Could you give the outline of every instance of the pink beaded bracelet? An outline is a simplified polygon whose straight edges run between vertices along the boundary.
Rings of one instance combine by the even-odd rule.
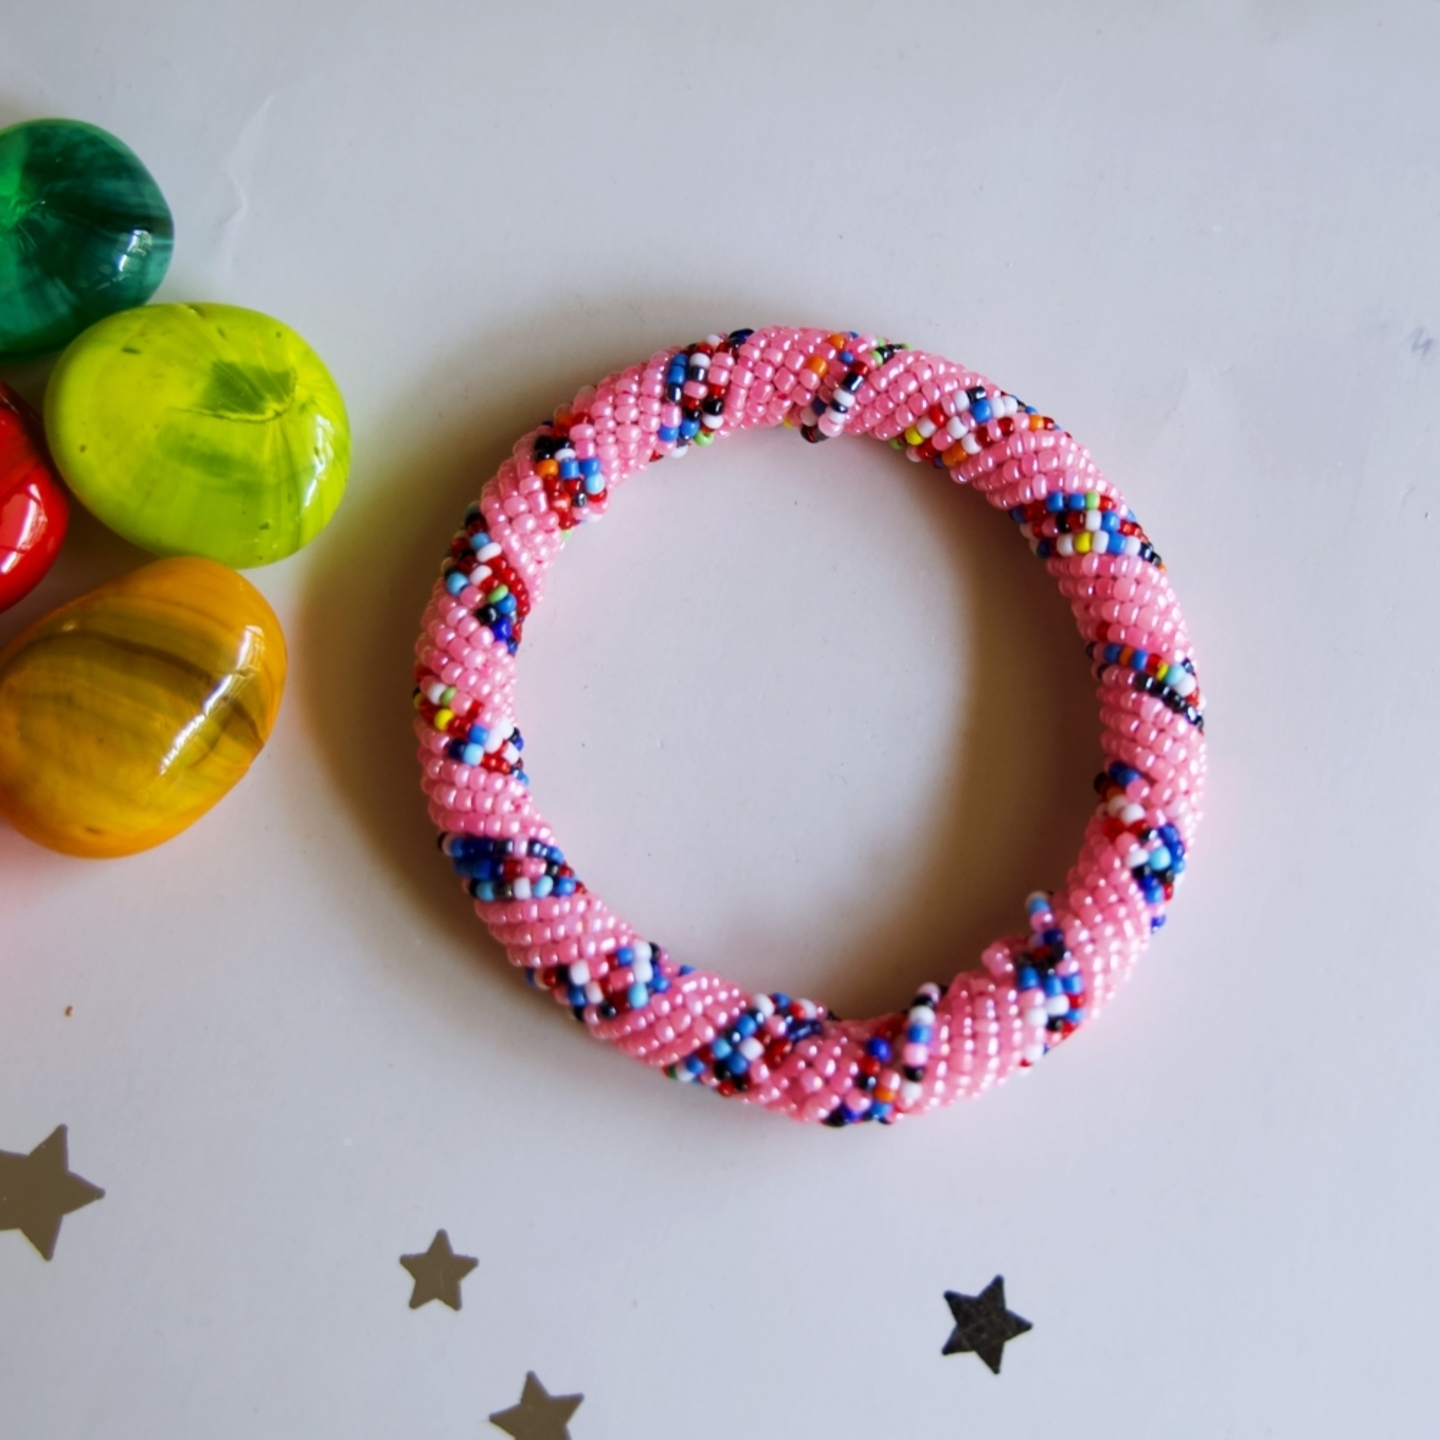
[[[1125,500],[1066,431],[977,375],[939,357],[863,335],[778,327],[711,337],[606,378],[520,440],[457,531],[422,623],[415,698],[424,786],[441,845],[509,959],[599,1037],[674,1078],[830,1126],[897,1119],[980,1091],[1037,1061],[1101,1009],[1162,923],[1198,823],[1205,770],[1202,703],[1185,624],[1161,561]],[[777,993],[753,995],[718,974],[677,964],[580,883],[530,796],[513,705],[516,650],[564,531],[603,514],[612,487],[650,464],[745,427],[792,425],[813,442],[848,433],[874,436],[970,485],[1009,513],[1070,602],[1097,676],[1106,769],[1095,779],[1100,802],[1062,891],[1028,897],[1029,932],[999,938],[947,987],[925,984],[904,1012],[843,1021],[819,1004]]]

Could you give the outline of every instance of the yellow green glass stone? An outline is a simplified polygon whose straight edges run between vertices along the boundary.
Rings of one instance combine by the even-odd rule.
[[[201,555],[240,569],[282,559],[310,541],[329,521],[342,498],[350,462],[349,425],[341,393],[318,355],[292,328],[257,311],[216,304],[163,304],[122,312],[97,323],[71,344],[57,364],[45,398],[45,429],[55,462],[76,496],[103,522],[136,544],[161,555]]]
[[[33,623],[0,652],[0,812],[28,837],[59,852],[91,857],[123,856],[159,844],[186,828],[222,798],[244,774],[270,735],[286,677],[286,647],[280,624],[266,600],[245,578],[212,560],[181,558],[154,562],[96,589]]]
[[[145,303],[160,285],[168,267],[173,245],[173,221],[162,194],[144,165],[121,141],[94,126],[72,120],[44,118],[0,129],[0,362],[60,349],[90,324],[108,314]]]

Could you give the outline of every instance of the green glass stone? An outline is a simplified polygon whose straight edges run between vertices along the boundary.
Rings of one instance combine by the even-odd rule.
[[[162,194],[144,165],[121,141],[92,125],[63,118],[28,121],[0,131],[0,363],[60,349],[89,325],[117,311],[144,304],[160,285],[169,264],[173,245],[173,220]]]
[[[261,312],[217,304],[158,304],[122,311],[91,326],[64,351],[51,377],[45,399],[45,431],[55,463],[77,498],[102,521],[130,541],[157,554],[202,556],[242,570],[280,560],[308,542],[327,524],[342,498],[350,463],[350,432],[342,395],[319,356],[294,330]]]

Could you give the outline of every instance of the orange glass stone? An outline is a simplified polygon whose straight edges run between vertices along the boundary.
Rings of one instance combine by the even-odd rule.
[[[286,647],[279,621],[259,590],[234,571],[209,559],[163,559],[101,586],[35,622],[0,652],[0,812],[31,839],[58,851],[85,857],[118,857],[156,846],[192,824],[237,784],[270,736],[286,676]]]

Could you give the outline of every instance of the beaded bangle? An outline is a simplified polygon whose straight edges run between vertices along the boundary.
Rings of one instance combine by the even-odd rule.
[[[1125,500],[1066,431],[984,379],[944,359],[865,335],[782,328],[738,332],[660,354],[589,387],[516,445],[457,531],[422,623],[415,698],[424,787],[444,850],[509,959],[599,1038],[671,1076],[807,1120],[841,1126],[870,1119],[886,1123],[978,1092],[1038,1060],[1099,1011],[1162,924],[1198,822],[1205,769],[1202,704],[1185,625],[1160,558]],[[515,657],[546,570],[567,530],[603,514],[612,488],[647,465],[743,428],[793,426],[812,442],[848,433],[874,436],[970,485],[1009,514],[1070,602],[1097,676],[1106,768],[1095,779],[1100,802],[1063,889],[1027,899],[1028,932],[999,938],[947,987],[925,984],[904,1012],[845,1022],[817,1003],[777,993],[753,995],[718,974],[682,965],[615,914],[579,880],[531,798],[513,708]]]

